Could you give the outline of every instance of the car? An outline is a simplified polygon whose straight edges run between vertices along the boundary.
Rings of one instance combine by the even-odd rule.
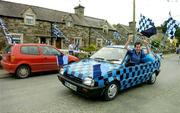
[[[127,50],[123,48],[125,47],[123,46],[118,45],[120,46],[113,45],[115,46],[111,46],[103,47],[89,58],[80,60],[79,62],[64,66],[60,71],[59,75],[58,73],[58,78],[61,83],[68,88],[73,91],[86,96],[88,97],[97,96],[104,96],[105,101],[106,100],[111,100],[115,98],[119,91],[129,88],[142,83],[146,82],[150,84],[154,84],[159,73],[160,72],[161,58],[159,55],[154,53],[155,52],[150,52],[146,57],[142,59],[143,63],[133,66],[125,66],[127,65],[129,56],[127,54]]]
[[[38,72],[51,71],[55,71],[55,70],[59,71],[60,66],[57,65],[57,56],[62,55],[64,54],[56,48],[52,46],[44,44],[11,44],[13,45],[8,45],[4,50],[4,52],[2,56],[1,64],[4,70],[5,70],[10,73],[14,74],[18,77],[20,78],[24,78],[28,77],[31,73]],[[68,58],[68,63],[76,62],[79,61],[79,58],[75,57],[76,56],[69,55]]]

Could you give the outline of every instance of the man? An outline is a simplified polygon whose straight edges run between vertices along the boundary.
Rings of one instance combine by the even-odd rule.
[[[128,39],[125,45],[125,50],[126,48],[128,50],[127,54],[129,57],[129,59],[127,60],[129,60],[127,64],[125,65],[128,66],[132,66],[137,65],[141,63],[142,63],[142,59],[146,56],[146,54],[150,53],[150,50],[148,46],[148,42],[145,40],[144,39],[144,43],[147,49],[147,53],[144,52],[141,47],[142,46],[141,42],[135,42],[134,46],[134,50],[133,48],[132,50],[128,48],[128,46],[132,39],[133,35],[129,35]]]
[[[73,45],[72,40],[68,47],[69,54],[72,55],[73,55],[74,47],[74,43]]]

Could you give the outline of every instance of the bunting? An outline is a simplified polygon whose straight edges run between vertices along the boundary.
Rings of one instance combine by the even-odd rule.
[[[3,33],[5,37],[8,44],[12,44],[13,42],[13,36],[9,33],[7,28],[1,17],[0,18],[0,27],[3,31]]]

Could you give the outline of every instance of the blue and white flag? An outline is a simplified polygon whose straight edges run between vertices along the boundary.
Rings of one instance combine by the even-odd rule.
[[[60,55],[58,56],[57,57],[57,65],[64,65],[68,64],[68,56],[64,55]]]
[[[175,20],[170,16],[168,20],[167,19],[167,24],[166,28],[167,26],[166,35],[168,35],[172,40],[174,38],[175,34],[176,31],[179,25],[179,22]]]
[[[13,42],[13,38],[11,34],[9,33],[7,28],[1,17],[0,18],[0,27],[3,31],[3,33],[5,36],[6,40],[8,44],[12,44]]]
[[[145,36],[148,37],[148,38],[157,33],[156,29],[154,25],[154,23],[151,19],[144,17],[146,16],[140,15],[139,26],[137,31],[141,33]]]
[[[120,37],[120,33],[116,31],[113,33],[113,35],[115,39],[119,39]]]
[[[62,37],[63,35],[63,34],[56,24],[52,24],[52,36],[55,37]]]

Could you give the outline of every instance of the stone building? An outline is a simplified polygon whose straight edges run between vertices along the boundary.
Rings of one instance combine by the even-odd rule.
[[[67,44],[65,39],[67,39],[76,43],[78,42],[80,47],[86,47],[92,44],[96,45],[97,47],[101,47],[105,44],[107,40],[113,40],[113,33],[116,31],[114,27],[109,24],[106,20],[87,16],[84,15],[84,11],[85,7],[78,5],[78,6],[74,8],[74,13],[71,13],[54,10],[40,7],[22,4],[4,1],[0,1],[0,16],[4,21],[9,31],[14,37],[17,43],[45,43],[53,45],[57,47],[58,48],[67,48]],[[54,37],[52,34],[52,24],[56,24],[61,32],[63,33],[63,35],[59,37]],[[3,45],[5,39],[2,33],[2,30],[0,30],[0,45]]]

